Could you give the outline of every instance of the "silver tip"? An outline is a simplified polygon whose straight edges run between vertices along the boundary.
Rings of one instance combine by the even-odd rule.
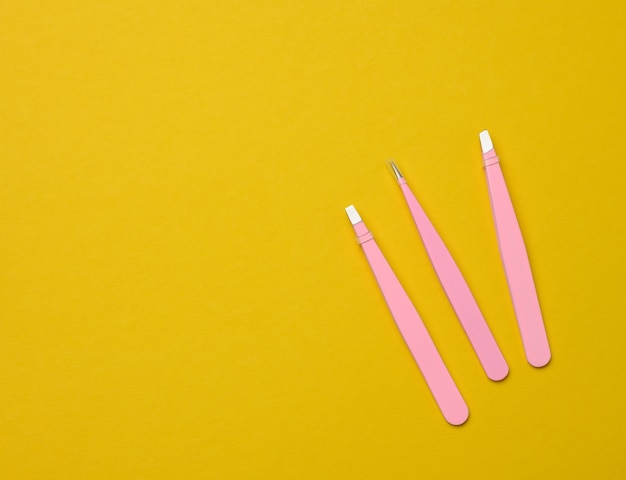
[[[482,150],[482,153],[486,153],[494,149],[493,144],[489,134],[487,130],[483,130],[485,131],[480,132],[479,136]]]
[[[397,180],[399,180],[403,178],[403,176],[401,172],[398,168],[393,161],[389,160],[388,163],[389,166],[395,176]]]
[[[353,205],[351,205],[347,207],[346,206],[345,210],[347,214],[352,225],[354,225],[362,221],[360,216],[356,209]]]

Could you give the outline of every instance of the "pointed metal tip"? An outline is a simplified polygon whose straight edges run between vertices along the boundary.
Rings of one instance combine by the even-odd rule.
[[[389,159],[388,164],[392,172],[395,176],[398,181],[404,177],[399,169],[391,159],[390,161]]]

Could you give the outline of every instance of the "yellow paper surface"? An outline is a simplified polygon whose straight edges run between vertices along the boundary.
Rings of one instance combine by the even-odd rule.
[[[10,0],[0,6],[0,479],[202,479],[625,478],[624,296],[625,246],[626,5],[619,2],[381,1],[58,1]],[[498,252],[481,162],[478,133],[487,127],[491,132],[524,234],[553,352],[553,363],[539,371],[526,364]],[[354,202],[416,305],[471,409],[470,421],[460,429],[446,425],[387,310],[342,209]],[[509,378],[497,385],[486,378],[434,274],[398,188],[384,161],[394,158],[460,266],[512,369]]]

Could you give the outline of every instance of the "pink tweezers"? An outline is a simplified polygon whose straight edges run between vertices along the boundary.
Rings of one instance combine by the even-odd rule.
[[[452,425],[461,425],[466,421],[469,415],[469,410],[462,396],[444,363],[419,315],[368,229],[362,221],[354,206],[348,206],[346,211],[356,233],[357,239],[365,254],[391,313],[400,331],[431,391],[445,419]]]
[[[506,377],[509,371],[508,365],[491,332],[464,278],[446,246],[414,195],[400,171],[394,163],[390,162],[392,170],[402,190],[405,199],[439,280],[487,375],[491,380],[498,381]]]
[[[480,133],[480,138],[492,209],[500,251],[515,312],[527,360],[532,366],[539,367],[545,366],[551,359],[550,349],[527,253],[519,225],[512,204],[498,159],[488,132],[486,130]]]

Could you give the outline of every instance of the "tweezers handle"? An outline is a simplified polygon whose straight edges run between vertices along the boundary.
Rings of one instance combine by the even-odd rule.
[[[401,178],[399,183],[408,206],[438,278],[487,375],[491,380],[498,381],[506,377],[509,371],[507,363],[479,307],[456,263],[443,241],[409,187],[405,180]]]
[[[364,252],[386,302],[398,328],[414,358],[434,397],[445,419],[452,425],[459,425],[464,423],[469,415],[469,410],[432,340],[418,313],[377,244],[363,222],[358,222],[354,227],[359,242]]]
[[[485,162],[485,169],[494,221],[502,260],[527,360],[533,367],[543,367],[550,361],[551,354],[537,294],[526,249],[519,225],[503,175],[498,159],[493,149],[483,155]]]

